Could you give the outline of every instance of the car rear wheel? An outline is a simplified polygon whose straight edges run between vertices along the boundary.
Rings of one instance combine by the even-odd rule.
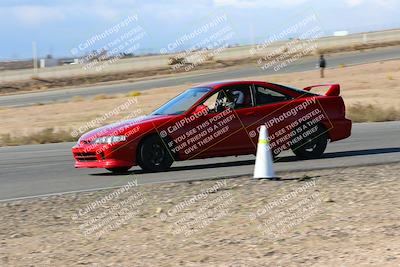
[[[328,141],[328,136],[324,126],[320,124],[313,126],[317,127],[316,131],[308,135],[304,136],[303,134],[308,131],[312,131],[310,130],[314,127],[305,127],[305,131],[303,126],[298,127],[303,129],[296,132],[295,137],[302,136],[302,139],[293,146],[292,145],[292,150],[297,157],[304,159],[311,159],[320,158],[323,154],[326,148]]]
[[[116,168],[105,168],[109,171],[115,174],[127,173],[126,172],[131,168],[129,167],[120,167]]]
[[[138,154],[138,164],[143,170],[148,171],[160,171],[168,169],[172,165],[173,161],[174,161],[170,152],[164,143],[158,135],[151,135],[144,140],[139,147]]]

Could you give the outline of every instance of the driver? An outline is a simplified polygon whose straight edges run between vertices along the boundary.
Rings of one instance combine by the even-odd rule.
[[[217,101],[217,112],[219,112],[223,110],[224,109],[229,108],[233,109],[236,107],[244,104],[244,94],[242,91],[238,90],[233,91],[231,90],[225,90],[227,91],[222,91]]]
[[[235,97],[235,104],[236,106],[243,105],[244,103],[244,94],[243,92],[238,90],[239,91],[233,91],[232,93]]]
[[[224,104],[225,108],[229,108],[234,109],[236,100],[236,98],[232,91],[230,90],[226,90],[224,95],[225,101],[224,101],[225,103]]]
[[[244,94],[243,92],[239,90],[234,90],[236,91],[227,91],[227,101],[226,106],[233,109],[242,106],[244,103]]]

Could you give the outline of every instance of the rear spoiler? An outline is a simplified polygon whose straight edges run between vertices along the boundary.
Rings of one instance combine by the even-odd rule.
[[[319,87],[326,87],[328,86],[329,88],[325,94],[325,96],[339,96],[340,94],[340,85],[338,84],[320,84],[322,85],[317,85],[309,86],[302,89],[309,92],[312,88]]]

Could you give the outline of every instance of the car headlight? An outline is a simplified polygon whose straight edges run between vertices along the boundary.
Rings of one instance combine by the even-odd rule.
[[[126,136],[124,135],[120,135],[122,136],[108,136],[100,137],[95,139],[90,143],[95,144],[110,144],[119,142],[123,142],[126,141]]]

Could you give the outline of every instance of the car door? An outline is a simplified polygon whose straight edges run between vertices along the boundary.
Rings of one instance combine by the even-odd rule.
[[[207,107],[209,111],[206,115],[201,116],[196,119],[194,127],[201,133],[195,133],[201,136],[201,138],[193,136],[194,139],[197,139],[197,148],[184,158],[186,159],[193,158],[201,158],[219,156],[238,155],[243,154],[243,149],[249,146],[251,141],[246,132],[245,127],[242,123],[237,111],[240,107],[236,105],[237,100],[240,98],[237,86],[227,86],[220,89],[208,98],[201,104]],[[248,85],[247,89],[250,93],[250,88]],[[244,100],[242,97],[241,99],[242,103]]]
[[[285,127],[290,124],[296,117],[283,115],[293,107],[293,97],[280,91],[278,87],[265,83],[253,83],[253,91],[255,98],[255,106],[250,114],[255,114],[246,117],[246,123],[247,127],[246,129],[252,139],[252,142],[256,144],[258,141],[258,132],[261,125],[265,124],[267,127],[271,144],[270,143],[271,148],[278,147],[279,145],[277,140],[282,141],[284,136],[288,134],[288,129]]]
[[[236,137],[237,141],[237,148],[240,154],[245,154],[254,153],[256,148],[257,142],[254,142],[250,135],[249,130],[249,126],[260,118],[257,113],[255,109],[255,97],[252,83],[247,83],[232,87],[231,90],[235,93],[239,92],[242,97],[242,102],[239,97],[235,104],[235,113],[237,116],[241,126],[241,130]]]

